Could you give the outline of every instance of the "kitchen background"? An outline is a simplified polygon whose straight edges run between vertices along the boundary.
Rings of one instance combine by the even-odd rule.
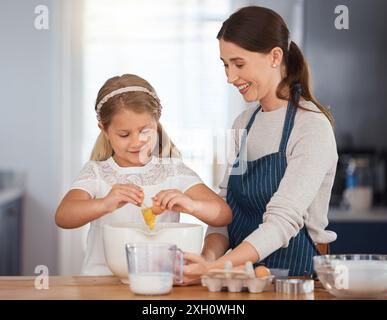
[[[329,228],[338,232],[339,238],[332,246],[332,252],[387,253],[386,163],[387,135],[386,90],[387,64],[385,59],[387,30],[387,2],[383,0],[361,1],[303,0],[248,1],[213,0],[65,0],[0,0],[0,91],[1,95],[0,140],[0,275],[33,275],[36,265],[47,265],[51,274],[79,274],[88,226],[74,230],[59,230],[53,221],[56,207],[88,156],[98,132],[93,103],[99,88],[106,79],[116,74],[135,73],[147,78],[155,87],[164,106],[162,122],[182,151],[186,162],[198,172],[206,183],[216,189],[225,169],[215,154],[218,149],[225,153],[225,131],[245,105],[237,92],[227,85],[215,38],[223,20],[239,7],[253,4],[271,7],[284,17],[292,34],[292,39],[302,47],[311,67],[315,94],[322,103],[330,106],[336,120],[335,131],[340,158],[331,204]],[[335,29],[335,20],[339,14],[334,11],[340,4],[348,7],[349,29]],[[370,193],[355,194],[355,199],[363,199],[356,207],[348,192],[359,184],[363,184]],[[40,29],[37,19],[46,10],[49,29]],[[371,196],[371,207],[367,209],[365,195]],[[194,221],[184,215],[183,221]]]

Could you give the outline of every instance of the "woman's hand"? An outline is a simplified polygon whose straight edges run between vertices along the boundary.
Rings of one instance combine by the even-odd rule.
[[[187,285],[200,283],[201,276],[207,273],[210,269],[210,262],[206,261],[203,257],[193,253],[185,252],[184,257],[185,264],[183,268],[184,280],[184,284]]]
[[[166,210],[177,211],[192,214],[196,210],[197,206],[197,202],[193,200],[179,190],[175,189],[164,190],[159,192],[153,199],[154,205],[160,207],[162,211],[161,212]]]
[[[110,191],[102,200],[102,204],[104,208],[104,211],[108,212],[112,212],[117,209],[129,203],[131,203],[137,206],[140,206],[144,199],[143,190],[139,187],[135,185],[131,184],[115,184]]]

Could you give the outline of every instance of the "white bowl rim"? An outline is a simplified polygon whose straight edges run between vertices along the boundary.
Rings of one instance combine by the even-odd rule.
[[[145,225],[145,223],[133,222],[111,222],[113,223],[109,223],[103,224],[104,228],[125,229],[129,228],[138,229],[144,229]],[[198,224],[189,223],[171,222],[158,222],[155,228],[159,229],[158,226],[165,227],[172,227],[176,229],[185,228],[202,228],[202,225]]]

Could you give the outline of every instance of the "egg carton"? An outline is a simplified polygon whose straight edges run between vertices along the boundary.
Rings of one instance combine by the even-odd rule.
[[[236,292],[247,291],[251,293],[258,293],[262,292],[273,283],[274,276],[268,276],[257,278],[256,279],[255,275],[248,271],[236,270],[218,269],[210,270],[208,274],[201,277],[202,285],[207,287],[210,292],[219,292],[225,290],[231,292]]]

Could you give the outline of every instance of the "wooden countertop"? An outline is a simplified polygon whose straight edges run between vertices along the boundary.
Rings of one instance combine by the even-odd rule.
[[[93,300],[97,299],[106,300],[332,300],[336,298],[323,289],[318,281],[315,284],[315,289],[314,293],[305,295],[287,295],[274,292],[274,287],[269,291],[258,293],[254,293],[242,292],[238,293],[220,292],[215,293],[209,292],[207,288],[200,285],[188,286],[174,286],[170,294],[164,295],[152,296],[136,295],[131,292],[128,285],[122,284],[118,278],[111,276],[94,277],[88,276],[50,276],[49,281],[49,289],[35,289],[34,281],[36,277],[0,277],[0,300],[45,300],[43,299],[58,300],[74,299],[77,300]]]

